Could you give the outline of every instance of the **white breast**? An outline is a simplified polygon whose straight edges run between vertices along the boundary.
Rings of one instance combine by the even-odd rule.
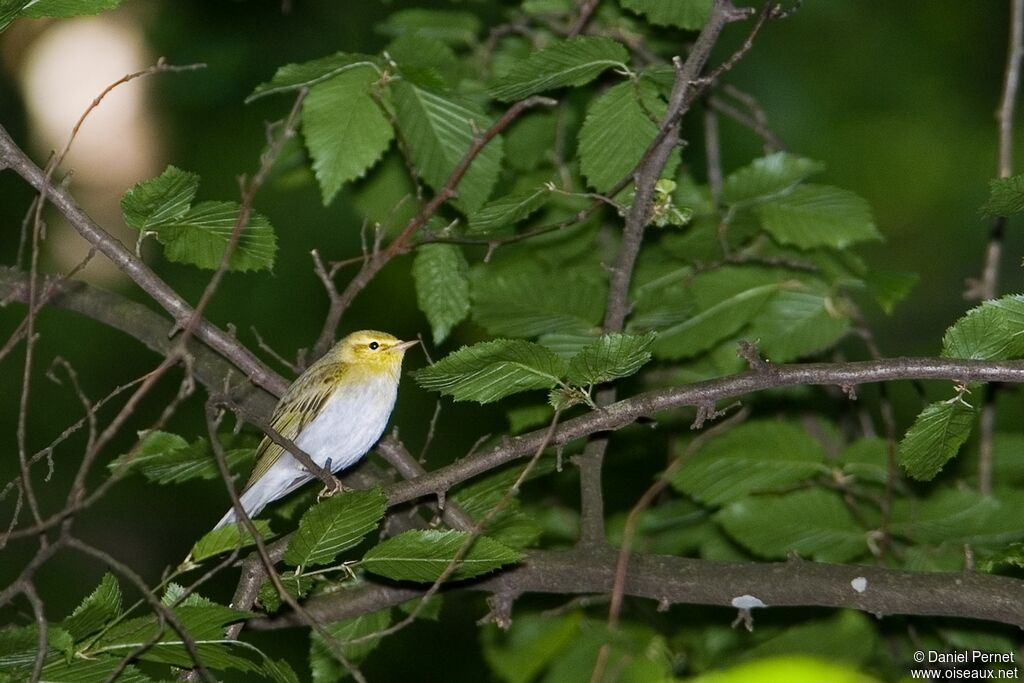
[[[353,464],[373,446],[385,430],[397,396],[397,384],[385,376],[381,379],[371,379],[335,392],[328,400],[318,416],[301,432],[295,442],[320,465],[326,467],[329,458],[331,471],[336,472]]]

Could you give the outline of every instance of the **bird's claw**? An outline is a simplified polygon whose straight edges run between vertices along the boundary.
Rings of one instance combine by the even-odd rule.
[[[325,498],[329,498],[338,493],[342,493],[353,490],[346,486],[337,478],[332,476],[331,479],[333,483],[330,485],[325,485],[318,495],[317,497],[318,501]]]

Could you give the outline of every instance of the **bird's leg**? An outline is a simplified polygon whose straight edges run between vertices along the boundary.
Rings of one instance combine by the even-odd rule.
[[[338,493],[353,490],[344,485],[340,480],[331,473],[330,477],[332,484],[326,484],[317,497],[318,501],[332,496]],[[329,474],[331,471],[331,460],[329,457],[325,464],[324,468]]]

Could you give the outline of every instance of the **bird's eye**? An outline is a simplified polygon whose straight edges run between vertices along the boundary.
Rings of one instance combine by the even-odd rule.
[[[377,350],[380,346],[378,342],[374,341],[368,345],[370,350]]]

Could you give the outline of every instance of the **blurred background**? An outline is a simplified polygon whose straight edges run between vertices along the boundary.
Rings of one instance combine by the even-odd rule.
[[[874,268],[920,273],[916,289],[891,317],[869,310],[884,355],[935,355],[944,329],[973,303],[964,301],[965,280],[980,274],[988,228],[979,211],[996,168],[996,112],[1005,58],[1008,3],[905,2],[809,0],[790,19],[768,25],[751,52],[725,79],[757,98],[786,149],[828,164],[822,181],[853,190],[869,200],[886,241],[860,252]],[[246,106],[242,100],[280,65],[338,52],[376,52],[390,40],[372,27],[396,9],[428,2],[339,3],[334,0],[210,2],[206,0],[133,0],[101,16],[67,20],[18,20],[0,38],[0,122],[42,166],[50,150],[62,148],[77,117],[107,84],[164,56],[170,64],[207,63],[203,71],[152,76],[121,87],[88,119],[67,161],[74,195],[97,221],[131,247],[138,236],[123,225],[118,200],[127,188],[172,164],[202,175],[199,199],[238,199],[238,174],[254,172],[264,140],[264,123],[286,115],[290,98],[266,98]],[[285,359],[314,343],[328,303],[311,267],[310,251],[315,247],[330,261],[359,255],[361,220],[346,189],[325,209],[309,170],[291,166],[278,173],[256,198],[256,209],[268,216],[278,232],[279,252],[273,276],[230,274],[208,310],[208,317],[222,327],[233,324],[243,342],[255,347],[253,328]],[[194,539],[209,528],[228,503],[222,484],[159,487],[134,476],[118,487],[77,525],[83,537],[114,551],[152,583],[184,556]],[[51,360],[60,354],[77,368],[85,392],[95,398],[155,367],[160,360],[140,344],[85,318],[56,310],[42,313],[29,424],[30,446],[41,448],[81,413],[72,392],[42,377]],[[391,265],[357,300],[343,322],[343,329],[380,328],[408,338],[428,329],[416,307],[406,260]],[[466,611],[446,632],[417,623],[388,648],[389,667],[414,673],[423,651],[475,637],[476,611],[453,602],[447,609]],[[55,619],[65,615],[101,577],[101,567],[66,554],[41,572],[39,586]],[[481,434],[505,430],[503,414],[446,404],[431,457],[447,463]],[[15,436],[23,347],[0,363],[0,472],[5,483],[16,473]],[[0,172],[0,264],[11,265],[17,257],[22,220],[33,194],[14,173]],[[406,381],[394,420],[414,450],[422,444],[435,399]],[[50,213],[43,269],[64,272],[84,256],[86,245]],[[189,301],[196,302],[209,274],[142,250],[149,264]],[[725,118],[721,122],[726,172],[761,154],[758,140]],[[1021,292],[1024,238],[1010,221],[1000,292]],[[147,301],[127,279],[98,256],[81,277],[140,301]],[[53,492],[65,491],[74,467],[83,442],[73,439],[54,454]],[[191,439],[201,434],[202,397],[189,402],[167,428]],[[499,22],[510,2],[435,2],[477,13],[487,25]],[[1,551],[0,580],[5,586],[32,548],[21,542]],[[133,423],[138,430],[154,419],[177,385],[166,380]],[[5,340],[24,315],[24,306],[0,307],[0,339]],[[257,638],[275,657],[306,642],[298,637]],[[730,28],[716,52],[720,60],[744,37],[745,28]],[[686,148],[683,158],[703,177],[702,144]],[[473,338],[473,327],[466,325],[439,352],[444,353]],[[224,600],[232,582],[227,578],[210,589]],[[474,433],[459,432],[458,423],[471,416]],[[131,446],[127,434],[108,453]],[[911,399],[903,412],[907,421],[917,406]],[[0,503],[7,524],[11,500]],[[363,668],[373,681],[373,658]],[[414,353],[408,368],[424,363]]]

